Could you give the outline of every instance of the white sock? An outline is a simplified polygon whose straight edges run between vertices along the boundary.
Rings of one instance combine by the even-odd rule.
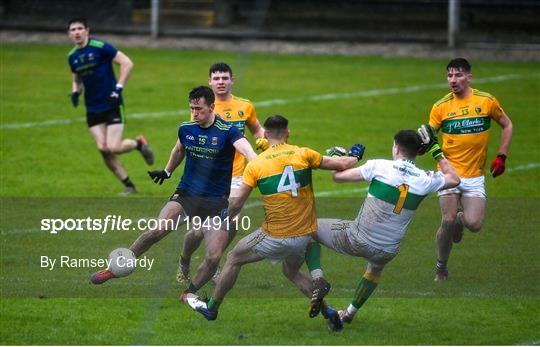
[[[314,280],[318,278],[323,277],[323,273],[322,269],[315,269],[310,272],[310,274],[313,280]]]
[[[347,311],[349,315],[354,316],[358,310],[358,309],[351,304],[347,307]]]

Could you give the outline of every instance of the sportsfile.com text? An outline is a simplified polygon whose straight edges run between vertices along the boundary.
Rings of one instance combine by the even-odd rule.
[[[98,231],[103,234],[109,231],[151,230],[165,229],[169,230],[171,229],[175,230],[182,225],[186,224],[187,228],[201,229],[248,230],[251,226],[251,221],[249,216],[245,216],[230,218],[228,216],[223,218],[217,216],[202,218],[198,216],[190,217],[180,216],[176,219],[139,218],[135,220],[115,215],[108,215],[103,218],[94,218],[90,217],[82,218],[69,218],[65,219],[55,218],[47,218],[41,219],[41,223],[40,230],[54,234],[66,231]]]

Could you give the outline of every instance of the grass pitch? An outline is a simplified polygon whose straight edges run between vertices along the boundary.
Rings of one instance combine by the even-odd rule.
[[[57,268],[51,271],[40,267],[40,256],[104,258],[112,248],[129,245],[139,232],[66,232],[55,235],[39,231],[41,218],[66,218],[103,217],[110,213],[132,218],[156,216],[182,174],[181,168],[162,186],[155,185],[147,178],[145,165],[137,152],[120,157],[141,194],[136,198],[119,199],[115,195],[123,188],[105,168],[86,129],[83,107],[73,109],[69,101],[70,75],[66,60],[69,46],[3,45],[1,52],[1,171],[0,344],[251,344],[359,345],[389,344],[468,345],[539,344],[540,268],[536,260],[539,222],[540,108],[540,64],[474,62],[475,88],[495,94],[514,123],[515,132],[505,174],[498,179],[486,178],[489,199],[486,223],[480,234],[466,233],[463,242],[455,247],[449,264],[451,280],[441,286],[432,282],[435,253],[434,235],[441,214],[435,197],[424,201],[408,231],[400,253],[385,270],[380,285],[350,326],[338,334],[328,332],[322,319],[307,318],[307,301],[281,274],[280,267],[264,262],[245,266],[236,285],[223,304],[217,321],[210,323],[176,301],[180,288],[174,281],[181,232],[171,234],[146,254],[156,260],[153,270],[138,269],[132,276],[97,287],[87,283],[91,268]],[[292,134],[290,142],[322,151],[331,145],[349,146],[356,141],[367,145],[366,158],[389,158],[392,135],[401,128],[414,128],[426,121],[432,104],[446,93],[444,60],[274,55],[192,51],[125,49],[113,42],[135,61],[135,69],[125,91],[128,121],[125,132],[129,138],[144,132],[156,153],[156,170],[165,164],[180,122],[187,119],[187,92],[194,86],[206,83],[208,66],[219,60],[231,63],[236,79],[234,94],[254,100],[261,123],[271,113],[289,117]],[[315,172],[314,183],[320,217],[354,218],[363,198],[366,184],[334,185],[328,172]],[[323,250],[323,266],[334,287],[328,301],[340,309],[347,305],[365,266],[365,261]],[[245,211],[252,219],[252,231],[261,220],[262,208],[255,206]],[[496,125],[492,132],[489,161],[496,155],[500,131]],[[419,158],[419,166],[433,168],[431,158]],[[212,292],[210,284],[201,291]],[[203,256],[199,251],[194,266]]]

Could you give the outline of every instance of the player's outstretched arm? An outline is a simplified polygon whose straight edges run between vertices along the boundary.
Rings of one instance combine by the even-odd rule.
[[[228,215],[231,219],[235,217],[241,210],[245,202],[249,196],[252,190],[252,188],[246,184],[242,183],[239,188],[236,196],[229,199]]]
[[[324,156],[319,167],[320,169],[329,170],[342,171],[353,167],[358,161],[357,157],[350,156],[336,157]]]
[[[323,156],[323,159],[319,168],[329,170],[341,171],[352,168],[354,165],[362,159],[365,150],[365,146],[358,144],[354,144],[347,153],[344,148],[336,146],[330,148],[326,150],[327,156]]]
[[[249,161],[253,160],[257,155],[246,138],[241,138],[236,141],[235,141],[233,145],[238,152],[239,152]]]
[[[441,171],[444,176],[445,182],[443,189],[451,188],[456,186],[460,184],[460,179],[457,173],[453,167],[444,156],[437,139],[436,130],[429,124],[423,124],[418,130],[418,134],[422,141],[423,148],[423,152],[426,152],[432,155],[433,158],[437,161]]]
[[[333,180],[338,183],[355,182],[364,180],[364,178],[360,169],[361,168],[352,168],[342,171],[337,171],[333,172]]]

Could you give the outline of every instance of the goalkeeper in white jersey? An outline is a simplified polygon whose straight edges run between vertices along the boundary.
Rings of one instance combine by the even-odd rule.
[[[350,323],[356,313],[376,288],[385,265],[397,255],[400,243],[410,222],[421,201],[430,193],[457,186],[460,182],[459,176],[443,155],[434,132],[428,125],[423,125],[417,132],[410,130],[402,130],[395,135],[392,150],[393,160],[369,160],[361,166],[332,174],[337,183],[364,181],[370,182],[368,194],[355,220],[318,219],[318,230],[315,238],[321,243],[338,252],[367,259],[368,263],[366,271],[357,287],[352,301],[348,308],[339,312],[343,323]],[[306,255],[306,262],[314,280],[323,275],[320,264],[320,245],[314,242],[309,245]],[[415,166],[415,157],[428,151],[438,163],[440,171],[432,172],[421,170]],[[322,299],[318,302],[312,299],[310,316],[317,315],[322,304]],[[332,148],[330,154],[339,154],[339,150]]]

